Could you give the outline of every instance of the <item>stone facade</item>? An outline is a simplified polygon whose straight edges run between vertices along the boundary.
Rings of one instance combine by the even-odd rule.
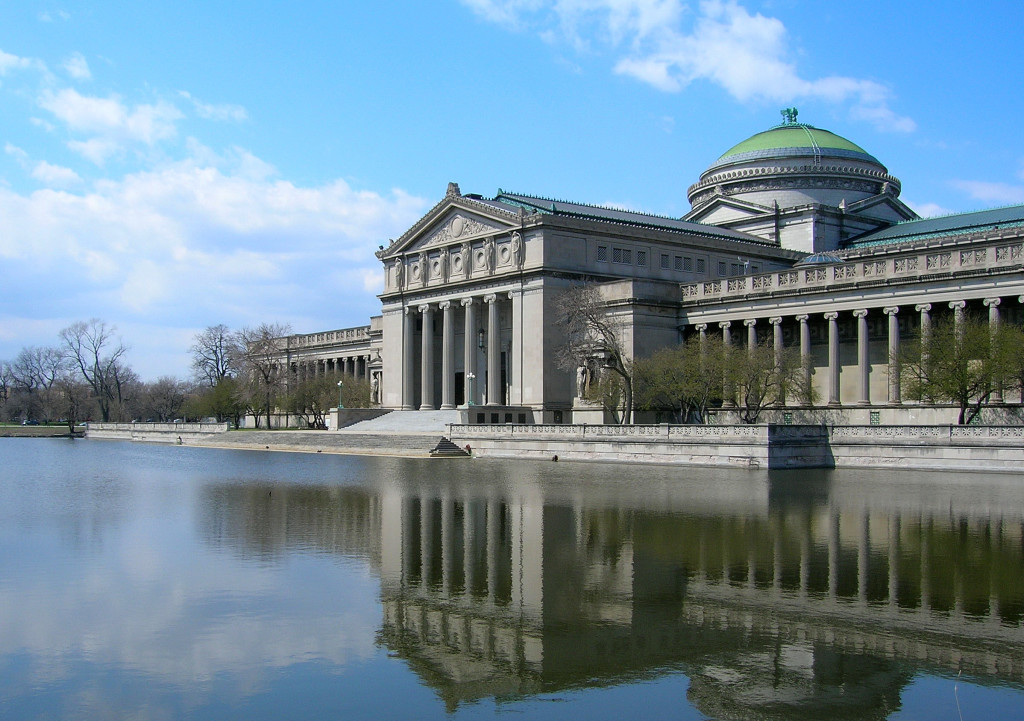
[[[558,321],[562,292],[584,282],[598,288],[629,355],[641,358],[692,333],[720,333],[734,345],[764,341],[799,348],[823,408],[899,408],[905,405],[893,360],[902,342],[917,335],[940,315],[986,314],[991,322],[1020,322],[1024,283],[1024,206],[922,221],[898,199],[901,184],[879,161],[845,139],[809,126],[788,122],[743,142],[714,163],[688,191],[694,209],[684,220],[499,191],[493,198],[463,193],[456,184],[412,228],[377,253],[384,275],[381,315],[365,327],[288,337],[283,359],[294,376],[336,372],[356,374],[374,382],[375,399],[384,409],[427,410],[484,406],[513,408],[533,423],[601,422],[602,414],[576,404],[576,373],[555,361],[564,341]],[[808,253],[825,250],[828,256],[808,258]]]

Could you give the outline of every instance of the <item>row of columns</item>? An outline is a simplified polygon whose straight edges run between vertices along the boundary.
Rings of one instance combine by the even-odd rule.
[[[853,309],[852,314],[856,320],[858,396],[855,403],[862,405],[870,405],[870,350],[867,318],[871,308]],[[887,317],[888,353],[888,386],[887,401],[891,404],[902,404],[899,365],[900,333],[897,315],[901,307],[893,305],[880,308]],[[828,405],[840,405],[840,368],[839,311],[830,311],[823,314],[828,330],[828,366],[827,399]],[[809,387],[811,372],[809,314],[801,314],[793,317],[799,324],[799,343],[804,381]],[[930,336],[932,303],[923,303],[912,306],[919,315],[922,342],[926,345]],[[777,360],[781,357],[783,345],[782,316],[772,316],[767,319],[773,327],[773,340]],[[1001,321],[1000,312],[1001,298],[987,298],[982,301],[988,309],[990,327],[995,331]],[[741,322],[747,329],[747,348],[754,348],[757,343],[757,319],[746,319]],[[958,325],[963,322],[967,301],[955,300],[947,304],[954,314],[954,323]],[[730,346],[732,321],[718,322],[725,344]],[[695,326],[703,339],[708,329],[708,324],[702,323]],[[993,392],[993,401],[1000,404],[1003,400],[1001,388]]]
[[[435,410],[434,367],[434,312],[441,310],[442,337],[441,410],[455,409],[455,324],[456,302],[461,305],[464,318],[464,398],[471,404],[476,402],[477,360],[478,349],[476,340],[477,308],[482,305],[486,307],[484,333],[486,340],[486,391],[487,405],[499,405],[503,397],[501,385],[499,304],[502,295],[494,293],[478,297],[469,297],[456,301],[447,300],[434,304],[429,303],[405,307],[403,341],[402,378],[402,409],[414,411],[415,351],[415,321],[418,314],[422,320],[420,366],[421,410]],[[506,293],[506,297],[511,298],[513,293]]]
[[[311,379],[327,375],[342,374],[355,377],[362,376],[369,382],[371,375],[370,367],[372,355],[362,355],[305,361],[298,361],[293,363],[293,373],[301,380]]]

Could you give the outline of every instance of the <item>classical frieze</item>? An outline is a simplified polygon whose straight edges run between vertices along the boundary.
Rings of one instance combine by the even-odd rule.
[[[500,232],[505,229],[496,224],[483,222],[481,219],[461,214],[455,214],[450,219],[423,239],[421,245],[425,247],[451,243],[464,238],[478,236],[486,233]]]

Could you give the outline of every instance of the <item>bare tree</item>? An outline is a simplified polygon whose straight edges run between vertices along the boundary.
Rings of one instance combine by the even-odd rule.
[[[232,334],[226,325],[218,324],[207,328],[194,336],[194,344],[189,348],[193,358],[192,367],[197,379],[210,387],[215,387],[223,378],[236,375],[237,371],[233,352]]]
[[[145,417],[151,417],[158,421],[169,421],[179,416],[189,394],[188,384],[170,376],[164,376],[151,383],[144,384],[141,390],[141,397],[139,401],[139,407]]]
[[[740,416],[744,423],[756,423],[764,409],[783,406],[787,390],[794,391],[804,400],[809,390],[801,387],[801,369],[799,352],[792,348],[776,349],[771,341],[764,341],[750,348],[728,346],[725,364],[729,387],[738,392],[738,405]]]
[[[557,358],[558,366],[565,370],[573,370],[582,366],[590,368],[595,362],[604,369],[617,376],[621,388],[622,408],[621,423],[632,423],[633,393],[631,355],[627,353],[622,337],[622,327],[608,314],[606,305],[594,285],[580,285],[569,289],[560,296],[560,313],[559,322],[565,334],[566,341]]]
[[[285,388],[287,373],[284,355],[286,337],[292,333],[288,325],[276,323],[264,323],[257,326],[243,328],[233,335],[231,354],[240,360],[239,364],[243,381],[244,397],[258,423],[260,415],[265,414],[268,428],[271,428],[271,417],[280,392]]]
[[[101,418],[104,422],[111,420],[112,411],[119,411],[124,402],[129,383],[135,379],[134,374],[124,361],[127,349],[120,340],[114,336],[115,328],[95,318],[87,322],[79,321],[59,332],[66,356],[91,388],[99,406]]]

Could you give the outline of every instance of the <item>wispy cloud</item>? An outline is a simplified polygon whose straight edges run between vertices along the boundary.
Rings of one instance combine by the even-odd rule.
[[[69,76],[77,80],[86,80],[91,79],[92,75],[86,58],[80,53],[75,53],[65,61],[63,67]]]
[[[205,103],[195,98],[186,91],[180,91],[178,95],[190,101],[195,109],[197,114],[200,118],[222,121],[242,122],[248,119],[248,114],[244,107],[233,104],[215,104]]]
[[[989,204],[1006,205],[1024,203],[1024,185],[996,182],[968,180],[954,180],[952,185],[966,194],[973,199]]]
[[[634,78],[666,92],[680,92],[696,81],[716,83],[739,102],[789,102],[807,98],[848,105],[851,115],[884,130],[907,132],[917,129],[914,121],[891,110],[892,91],[874,80],[842,76],[804,78],[792,57],[787,29],[781,20],[752,12],[734,0],[704,0],[694,7],[680,0],[462,0],[482,18],[512,28],[534,30],[550,42],[567,42],[578,50],[588,50],[598,43],[618,56],[613,68],[616,73]]]

